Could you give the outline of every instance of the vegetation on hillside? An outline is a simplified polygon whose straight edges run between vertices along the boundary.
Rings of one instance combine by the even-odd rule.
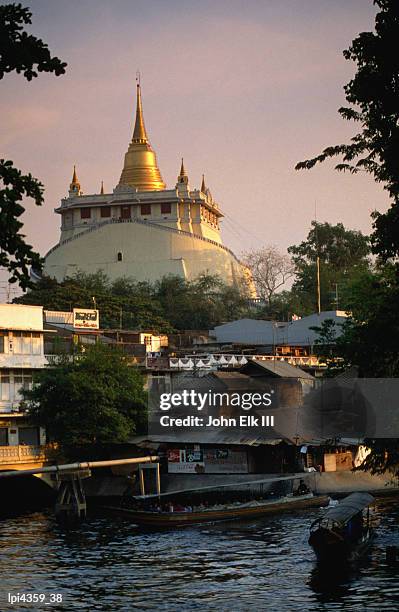
[[[228,286],[215,276],[203,275],[191,282],[175,276],[167,276],[154,283],[140,282],[127,278],[121,278],[111,282],[102,271],[92,274],[80,273],[59,283],[55,279],[44,278],[23,296],[14,301],[18,303],[42,305],[45,309],[70,311],[74,307],[93,308],[94,303],[100,311],[101,326],[105,328],[148,329],[164,333],[186,329],[209,329],[223,321],[236,319],[248,314],[250,309],[249,299],[245,289]]]

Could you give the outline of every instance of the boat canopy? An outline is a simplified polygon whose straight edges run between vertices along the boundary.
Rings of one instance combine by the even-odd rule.
[[[358,492],[351,494],[342,500],[339,504],[328,509],[314,524],[331,522],[343,526],[353,517],[360,512],[374,501],[374,497],[368,493],[364,492]]]

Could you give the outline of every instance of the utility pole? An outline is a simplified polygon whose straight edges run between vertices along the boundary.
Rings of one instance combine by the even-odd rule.
[[[318,254],[317,255],[316,265],[317,267],[317,300],[318,312],[320,315],[321,309],[321,302],[320,283],[320,258]]]
[[[335,283],[335,302],[336,310],[340,309],[339,308],[339,302],[338,287],[338,283]]]
[[[321,301],[320,278],[320,260],[319,251],[318,232],[317,215],[316,200],[315,202],[315,230],[316,252],[316,259],[317,293],[317,304],[318,312],[320,315],[321,309]]]

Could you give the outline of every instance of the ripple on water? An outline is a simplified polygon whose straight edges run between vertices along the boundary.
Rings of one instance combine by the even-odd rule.
[[[78,530],[66,532],[59,528],[50,515],[38,513],[0,522],[0,568],[4,593],[25,590],[39,592],[62,592],[66,603],[63,609],[80,610],[234,610],[352,610],[399,610],[398,569],[385,564],[385,546],[394,543],[399,545],[397,528],[399,512],[395,503],[384,502],[377,505],[376,514],[381,520],[375,547],[367,561],[339,575],[329,575],[328,580],[318,573],[313,554],[307,543],[309,526],[316,513],[312,511],[266,518],[255,522],[222,524],[164,532],[141,532],[126,521],[107,518],[91,518]],[[0,610],[8,609],[0,600]]]

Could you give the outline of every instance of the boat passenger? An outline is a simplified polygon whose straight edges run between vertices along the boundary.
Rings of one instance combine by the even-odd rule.
[[[305,483],[303,479],[301,479],[298,487],[295,493],[295,495],[299,495],[297,496],[309,494],[311,492],[309,488]]]
[[[176,512],[182,512],[186,511],[185,507],[178,503],[176,505],[175,503],[174,510]]]

